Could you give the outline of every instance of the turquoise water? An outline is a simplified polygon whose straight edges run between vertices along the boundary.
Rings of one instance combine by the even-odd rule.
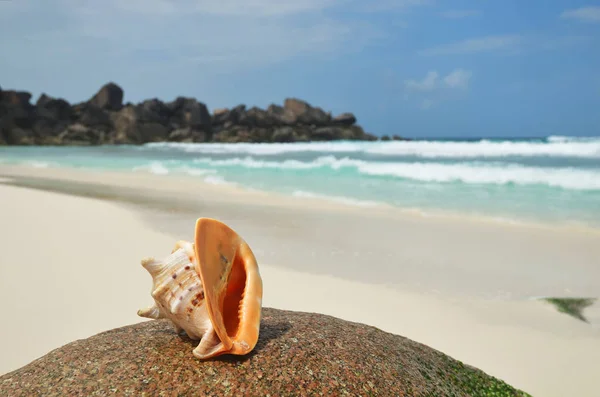
[[[34,167],[69,167],[131,172],[147,172],[165,176],[185,174],[216,184],[225,183],[302,197],[320,197],[366,207],[381,203],[428,212],[445,211],[512,220],[574,223],[600,227],[600,138],[547,137],[538,139],[468,140],[453,139],[400,142],[330,142],[283,144],[199,144],[161,143],[138,146],[64,147],[0,147],[0,163],[22,164]]]

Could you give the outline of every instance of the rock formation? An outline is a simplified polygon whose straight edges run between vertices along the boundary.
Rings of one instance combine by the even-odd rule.
[[[109,331],[64,346],[19,369],[0,377],[0,396],[128,395],[277,396],[321,395],[326,396],[350,395],[377,396],[528,396],[503,382],[426,346],[372,327],[318,314],[286,311],[264,308],[259,340],[255,349],[248,356],[223,356],[204,362],[195,359],[191,352],[197,344],[182,336],[178,336],[170,324],[163,320],[146,322]]]
[[[167,104],[157,99],[149,99],[137,104],[123,104],[124,89],[112,82],[105,85],[88,101],[72,105],[62,99],[42,94],[35,104],[30,104],[31,94],[27,92],[0,89],[0,145],[87,145],[110,144],[141,144],[151,142],[283,142],[343,140],[377,140],[375,136],[367,133],[357,124],[355,116],[349,112],[334,117],[322,109],[295,98],[286,99],[283,106],[272,104],[266,110],[255,107],[246,110],[245,104],[229,109],[217,109],[211,116],[205,104],[193,98],[179,97]]]

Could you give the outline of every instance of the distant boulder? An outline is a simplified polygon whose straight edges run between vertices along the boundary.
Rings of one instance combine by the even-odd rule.
[[[351,113],[343,113],[333,118],[332,122],[336,124],[347,125],[352,125],[356,123],[356,117]]]
[[[58,121],[69,121],[73,114],[71,106],[66,100],[59,98],[54,98],[44,94],[42,94],[36,103],[36,112],[39,118],[41,117]]]
[[[2,104],[6,106],[11,106],[21,108],[31,108],[32,106],[30,102],[32,96],[31,93],[24,91],[6,90],[8,91],[1,91],[1,95],[0,99]]]
[[[272,141],[278,143],[283,143],[294,142],[298,141],[298,137],[294,128],[288,126],[284,126],[275,130],[272,137]]]
[[[253,107],[240,114],[238,122],[241,125],[252,127],[270,127],[274,125],[278,124],[276,118],[273,117],[269,112],[264,110],[257,107]]]
[[[320,107],[313,107],[306,102],[295,98],[287,98],[284,103],[284,111],[289,113],[291,115],[290,119],[298,123],[320,126],[325,125],[331,122],[331,114],[324,112]]]
[[[0,92],[0,123],[2,139],[6,144],[13,145],[30,145],[35,143],[35,137],[32,130],[35,120],[35,107],[30,103],[31,93],[24,91],[4,90]]]
[[[224,109],[218,109],[213,113],[212,124],[215,125],[220,125],[229,124],[231,125],[238,124],[243,115],[246,111],[246,106],[242,104],[230,109],[222,108]]]
[[[116,111],[120,110],[123,105],[123,98],[124,94],[123,89],[113,82],[106,84],[88,101],[89,104],[101,109]]]
[[[110,114],[101,108],[89,103],[85,103],[73,107],[77,122],[89,127],[93,127],[107,132],[111,131],[114,126]]]
[[[206,105],[193,98],[179,97],[167,104],[167,108],[171,111],[170,127],[175,129],[189,127],[195,130],[205,132],[208,141],[212,140],[212,120]]]
[[[55,141],[57,144],[83,146],[103,144],[105,132],[79,123],[68,126],[64,131],[60,133]]]
[[[169,134],[169,129],[167,125],[154,121],[144,121],[143,114],[138,106],[126,106],[117,113],[112,116],[114,126],[113,141],[117,144],[131,144],[129,143],[140,144],[154,142],[167,141]]]
[[[145,122],[154,122],[169,126],[170,119],[173,115],[172,111],[165,103],[155,98],[154,99],[146,100],[135,106],[137,115],[140,121]]]

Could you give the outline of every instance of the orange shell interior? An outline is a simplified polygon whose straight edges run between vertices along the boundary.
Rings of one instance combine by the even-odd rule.
[[[222,222],[208,218],[199,218],[196,223],[195,234],[195,242],[196,266],[204,287],[207,310],[215,331],[222,344],[220,348],[210,355],[230,354],[243,355],[251,351],[258,341],[262,302],[262,281],[254,254],[245,241],[233,230]]]

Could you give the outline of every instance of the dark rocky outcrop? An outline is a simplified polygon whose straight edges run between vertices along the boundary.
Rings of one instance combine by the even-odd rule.
[[[105,85],[88,101],[71,105],[66,100],[43,94],[31,105],[31,94],[23,91],[0,90],[0,145],[64,145],[139,144],[164,141],[183,142],[288,142],[334,140],[376,140],[377,138],[356,125],[356,117],[351,113],[343,113],[334,117],[330,113],[296,98],[285,99],[283,106],[272,104],[266,109],[254,107],[248,109],[243,104],[230,109],[218,109],[211,115],[206,105],[193,98],[179,97],[171,102],[165,103],[155,98],[137,104],[123,103],[124,90],[113,82]]]
[[[0,396],[130,395],[250,396],[281,395],[289,396],[312,395],[335,396],[342,395],[387,396],[527,396],[505,383],[428,347],[403,337],[387,333],[373,327],[312,313],[293,312],[264,308],[259,340],[254,350],[248,356],[223,356],[204,362],[195,359],[191,351],[198,343],[176,334],[170,324],[163,320],[146,322],[109,331],[64,346],[19,369],[0,377]]]
[[[379,139],[382,141],[388,141],[392,140],[399,141],[406,141],[410,140],[410,139],[402,137],[398,135],[394,135],[391,137],[388,135],[384,135]]]
[[[333,118],[333,122],[337,124],[346,125],[352,125],[356,123],[356,117],[351,113],[343,113]]]
[[[102,109],[116,111],[121,109],[124,93],[121,87],[111,82],[103,86],[88,102],[89,104]]]

